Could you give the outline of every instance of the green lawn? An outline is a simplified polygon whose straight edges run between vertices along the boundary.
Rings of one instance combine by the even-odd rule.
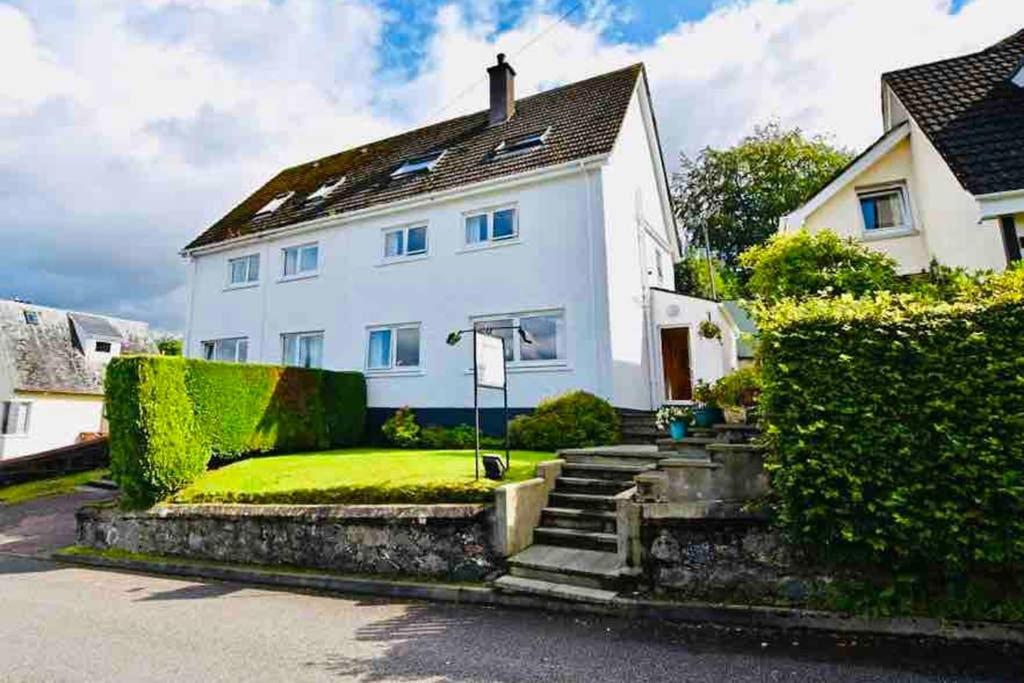
[[[104,479],[107,475],[107,470],[97,469],[63,476],[12,485],[0,489],[0,503],[11,505],[22,503],[38,498],[49,496],[60,495],[72,492],[79,486],[93,480]]]
[[[313,504],[336,503],[362,504],[371,503],[419,503],[474,502],[490,500],[494,488],[504,483],[535,477],[536,463],[554,458],[552,452],[512,451],[510,471],[503,483],[482,478],[475,482],[473,451],[390,450],[386,449],[346,449],[319,453],[253,458],[208,472],[190,486],[173,497],[173,502],[184,503],[215,502]]]

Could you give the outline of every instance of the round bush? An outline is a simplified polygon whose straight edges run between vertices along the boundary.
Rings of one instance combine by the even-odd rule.
[[[614,444],[618,440],[619,424],[617,412],[607,401],[584,391],[575,391],[541,401],[533,414],[515,417],[510,424],[510,440],[513,447],[518,448],[543,451]]]

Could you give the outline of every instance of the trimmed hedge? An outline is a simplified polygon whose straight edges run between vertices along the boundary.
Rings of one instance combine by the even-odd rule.
[[[617,412],[607,401],[585,391],[578,390],[543,400],[532,414],[518,416],[509,423],[509,439],[513,448],[546,451],[562,449],[617,444],[619,433],[619,420]]]
[[[872,298],[813,299],[799,304],[788,301],[758,311],[763,385],[760,405],[772,454],[773,488],[779,497],[780,521],[793,540],[832,561],[882,564],[927,573],[953,575],[978,569],[1021,566],[1024,554],[1024,270],[996,278],[952,304],[881,293]]]
[[[272,366],[234,364],[158,356],[133,356],[113,359],[107,368],[106,399],[111,438],[111,471],[130,505],[145,506],[185,486],[202,473],[211,458],[230,460],[254,453],[312,450],[355,445],[362,438],[366,409],[365,378],[360,374]]]

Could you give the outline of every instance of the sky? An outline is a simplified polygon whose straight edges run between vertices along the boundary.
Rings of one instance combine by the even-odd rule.
[[[881,72],[981,49],[1024,26],[1024,1],[1012,0],[473,0],[13,0],[0,0],[0,267],[0,297],[146,320],[159,330],[181,332],[184,325],[186,267],[179,250],[280,169],[420,125],[486,108],[485,68],[503,51],[516,69],[519,97],[640,61],[647,66],[666,159],[675,168],[679,153],[734,144],[757,125],[774,120],[859,151],[880,134],[879,79]]]

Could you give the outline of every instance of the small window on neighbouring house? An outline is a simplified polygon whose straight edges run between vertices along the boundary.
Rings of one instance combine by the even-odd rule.
[[[282,363],[289,366],[307,368],[322,368],[323,340],[323,332],[304,332],[302,333],[290,333],[282,335]]]
[[[407,227],[384,231],[384,257],[390,259],[425,254],[427,250],[427,228],[425,226]]]
[[[496,157],[508,156],[532,150],[540,147],[544,145],[550,133],[550,128],[541,131],[537,131],[523,135],[517,136],[504,140],[495,148],[494,152]]]
[[[418,325],[407,324],[394,326],[371,328],[368,336],[367,369],[380,371],[418,368],[420,364],[420,329]]]
[[[202,342],[203,350],[203,356],[205,360],[215,361],[245,363],[247,360],[248,342],[247,338],[227,338]]]
[[[255,254],[247,256],[228,260],[229,273],[229,285],[242,285],[258,282],[259,278],[259,254]]]
[[[901,185],[887,188],[858,192],[858,196],[865,230],[869,232],[878,230],[901,229],[911,229],[905,190]]]
[[[112,345],[111,342],[101,341],[96,341],[94,348],[96,352],[101,353],[110,353],[112,349]]]
[[[28,433],[29,427],[29,420],[31,409],[31,403],[26,401],[6,401],[0,405],[0,433],[7,435],[23,435]]]
[[[415,173],[427,171],[432,171],[445,154],[444,150],[405,160],[392,174],[392,177],[397,177]]]
[[[287,192],[280,193],[264,205],[256,214],[256,216],[273,213],[278,209],[292,197],[294,193],[292,190]]]
[[[33,325],[39,325],[39,315],[37,311],[31,310],[23,310],[24,317],[26,324]]]
[[[518,235],[518,228],[517,211],[514,207],[467,215],[465,219],[465,241],[467,245],[481,244],[513,238]]]
[[[330,179],[324,183],[315,191],[306,196],[306,201],[319,201],[327,198],[345,183],[345,176],[342,177]]]
[[[315,273],[319,266],[319,253],[318,244],[312,244],[290,247],[283,249],[283,266],[282,275],[286,277]]]

